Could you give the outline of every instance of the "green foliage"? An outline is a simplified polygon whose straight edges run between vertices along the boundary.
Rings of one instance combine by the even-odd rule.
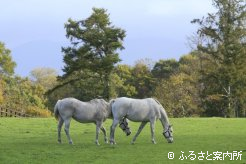
[[[181,74],[171,76],[170,78],[166,80],[162,80],[158,86],[156,88],[154,96],[162,103],[166,110],[169,115],[169,116],[176,117],[187,117],[201,115],[201,111],[199,111],[199,109],[197,105],[194,101],[195,101],[193,95],[192,95],[194,91],[194,86],[190,85],[190,81],[189,77],[185,74],[183,73],[179,73]]]
[[[13,75],[14,73],[14,69],[16,65],[17,64],[13,61],[12,60],[11,53],[10,55],[11,51],[9,49],[5,48],[5,47],[4,43],[0,42],[0,76],[3,75]]]
[[[118,63],[120,60],[118,55],[117,50],[121,50],[124,48],[122,43],[125,36],[125,31],[112,25],[109,19],[109,15],[105,9],[93,8],[93,12],[91,16],[84,20],[76,21],[69,19],[65,26],[67,39],[70,39],[72,45],[71,47],[61,48],[64,54],[64,61],[65,65],[63,70],[65,73],[62,78],[65,79],[72,74],[77,72],[79,76],[78,80],[82,79],[81,75],[86,75],[89,71],[89,73],[93,72],[93,74],[89,74],[89,76],[93,76],[99,79],[97,80],[102,82],[104,88],[103,93],[99,94],[108,99],[110,97],[109,92],[109,80],[110,74],[114,68],[114,64]]]
[[[158,82],[156,83],[156,87],[154,92],[154,96],[159,100],[166,109],[170,116],[177,117],[181,117],[200,116],[203,114],[203,110],[200,108],[201,102],[199,95],[201,85],[199,81],[200,69],[200,64],[197,52],[192,52],[192,53],[181,57],[179,61],[171,60],[164,61],[164,60],[157,62],[152,71],[155,76],[154,76]],[[157,74],[155,73],[160,72]]]
[[[2,79],[0,79],[0,104],[2,104],[4,100],[4,96],[3,98],[4,92],[4,88],[3,87],[4,83]]]
[[[1,105],[1,106],[12,109],[27,113],[27,114],[31,114],[35,107],[35,112],[41,114],[39,116],[43,116],[52,115],[48,112],[49,114],[42,115],[43,112],[47,111],[45,104],[46,100],[44,97],[44,90],[42,86],[33,84],[28,78],[14,77],[15,78],[9,77],[5,77],[3,81],[4,91],[3,100],[4,100]],[[39,115],[37,114],[34,115],[37,116]]]
[[[142,63],[136,63],[136,64],[133,68],[132,73],[133,79],[133,83],[136,89],[137,93],[136,97],[139,98],[146,98],[151,96],[152,94],[153,89],[154,85],[154,80],[151,73],[151,69],[150,71],[146,64]]]
[[[132,83],[134,78],[132,74],[132,69],[130,66],[126,65],[117,65],[114,70],[113,73],[110,78],[110,89],[112,98],[121,97],[134,97],[136,94],[137,93],[136,88]]]
[[[213,110],[213,108],[226,117],[235,117],[240,110],[240,106],[244,105],[239,103],[246,97],[243,96],[246,88],[246,77],[243,75],[246,70],[245,64],[246,60],[246,28],[245,24],[246,18],[246,5],[244,0],[238,0],[234,1],[228,0],[214,0],[213,4],[217,11],[215,14],[208,14],[208,16],[202,20],[198,19],[193,20],[193,23],[198,23],[200,27],[198,31],[198,34],[203,42],[197,44],[198,50],[209,55],[211,65],[214,69],[210,72],[203,70],[203,80],[206,87],[202,94],[203,97],[210,100],[205,103],[204,106],[209,107],[208,110]],[[221,94],[220,98],[217,97]],[[216,99],[211,99],[212,98],[216,97]]]
[[[170,77],[172,75],[178,72],[179,64],[175,59],[171,59],[169,60],[161,60],[156,63],[152,71],[152,74],[157,78],[162,78],[166,79]]]
[[[34,113],[30,112],[35,110],[35,116],[50,116],[51,114],[46,108],[45,104],[44,91],[43,87],[37,84],[33,84],[28,78],[22,78],[17,76],[13,76],[14,74],[14,69],[16,65],[16,64],[13,60],[12,62],[11,52],[9,49],[5,48],[5,46],[1,41],[0,44],[0,105],[1,107],[5,107],[13,110],[17,110],[28,114],[32,114]]]
[[[103,85],[104,87],[103,82],[99,75],[94,73],[90,71],[88,71],[84,74],[76,72],[65,79],[60,79],[57,83],[56,87],[51,90],[51,92],[46,92],[46,95],[48,100],[47,104],[49,108],[49,109],[53,111],[54,106],[57,101],[57,100],[62,99],[66,97],[73,97],[83,101],[89,101],[92,99],[97,98],[101,98],[101,96],[104,90]]]
[[[132,137],[136,133],[140,123],[129,122],[132,131],[132,135],[127,137],[118,126],[115,133],[116,145],[104,144],[102,132],[99,137],[100,147],[94,144],[96,126],[93,124],[81,124],[72,120],[70,128],[70,133],[75,145],[69,145],[64,131],[62,129],[62,144],[57,144],[57,121],[53,118],[26,119],[10,118],[0,118],[0,124],[1,137],[0,144],[0,157],[1,163],[35,163],[39,164],[52,163],[113,163],[121,164],[130,163],[208,163],[207,154],[212,154],[217,151],[225,153],[228,151],[230,153],[242,151],[241,161],[237,160],[231,161],[227,158],[221,161],[212,161],[212,163],[245,163],[246,159],[245,144],[246,140],[245,136],[246,130],[246,119],[240,119],[203,118],[171,118],[170,121],[173,125],[174,131],[174,143],[171,144],[167,143],[162,134],[162,127],[159,121],[156,124],[156,138],[157,144],[152,144],[150,134],[149,124],[146,125],[137,139],[135,145],[130,144]],[[112,120],[106,120],[105,125],[108,135]],[[189,158],[190,151],[194,151],[196,158],[194,161]],[[174,159],[168,159],[168,152],[174,152]],[[198,156],[201,156],[201,151],[205,153],[203,161],[198,160]],[[183,160],[179,159],[183,152],[188,158]],[[215,157],[213,154],[208,159]]]

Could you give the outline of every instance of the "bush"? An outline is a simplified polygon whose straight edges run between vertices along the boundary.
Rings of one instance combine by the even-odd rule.
[[[31,106],[27,108],[26,113],[26,114],[37,117],[51,117],[52,114],[51,113],[48,109],[41,109],[37,107]]]

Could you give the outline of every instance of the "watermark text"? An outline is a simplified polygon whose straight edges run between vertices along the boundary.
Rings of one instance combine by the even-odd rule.
[[[202,152],[189,151],[189,153],[184,153],[186,152],[181,151],[181,155],[178,155],[178,157],[175,156],[174,152],[169,152],[168,155],[168,159],[172,159],[177,158],[180,160],[229,160],[241,160],[242,152],[243,151],[221,152],[218,151],[214,152],[210,152],[208,151],[204,152],[200,151]]]

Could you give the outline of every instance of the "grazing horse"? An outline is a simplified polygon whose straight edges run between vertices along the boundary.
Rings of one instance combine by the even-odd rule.
[[[152,141],[153,144],[156,144],[154,136],[154,133],[155,123],[158,118],[161,122],[164,129],[163,134],[166,139],[167,139],[168,143],[173,143],[172,128],[170,124],[169,125],[169,120],[167,116],[166,112],[160,103],[156,100],[152,98],[140,99],[135,99],[123,97],[121,98],[117,98],[113,100],[111,100],[110,107],[112,111],[113,119],[113,121],[110,132],[110,142],[111,144],[115,144],[114,136],[115,130],[116,127],[118,123],[124,124],[124,119],[126,118],[132,121],[137,122],[142,122],[138,130],[131,143],[134,144],[135,141],[138,136],[148,121],[149,122],[150,122]],[[122,126],[127,128],[127,123],[126,126]]]
[[[102,124],[107,118],[111,116],[111,110],[109,107],[109,103],[102,99],[94,99],[88,102],[83,102],[78,100],[74,98],[64,98],[66,99],[58,100],[54,108],[54,111],[55,117],[58,121],[58,142],[61,143],[61,129],[64,122],[65,124],[65,132],[70,144],[74,144],[73,143],[70,137],[69,130],[71,118],[72,118],[81,123],[95,123],[96,125],[96,138],[95,142],[98,146],[99,145],[98,138],[99,133],[100,129],[101,129],[104,135],[104,139],[107,144],[107,140],[106,131]]]

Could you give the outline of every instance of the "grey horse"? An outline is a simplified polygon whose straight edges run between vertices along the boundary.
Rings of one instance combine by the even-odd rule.
[[[112,144],[116,144],[115,141],[114,137],[115,129],[118,123],[124,123],[124,119],[126,118],[132,121],[137,122],[142,122],[138,130],[131,143],[134,144],[138,135],[139,135],[142,130],[148,121],[149,122],[150,122],[152,141],[152,143],[156,144],[155,138],[154,137],[154,133],[155,123],[158,118],[160,120],[162,124],[164,129],[163,134],[166,139],[167,139],[168,143],[172,143],[173,141],[172,128],[169,122],[168,116],[167,116],[166,112],[160,103],[156,100],[152,98],[142,99],[135,99],[123,97],[121,98],[117,98],[111,101],[110,107],[112,111],[113,118],[113,122],[110,131],[110,143]]]
[[[72,140],[69,133],[70,122],[72,118],[81,123],[95,123],[96,125],[96,138],[95,142],[98,146],[99,145],[98,138],[99,133],[100,129],[101,129],[104,135],[104,139],[106,143],[108,142],[105,129],[103,126],[103,122],[108,118],[111,116],[111,110],[109,107],[109,103],[102,99],[94,99],[88,102],[83,102],[78,100],[74,98],[64,98],[66,99],[58,100],[54,108],[54,113],[55,117],[58,121],[58,142],[61,143],[61,129],[64,122],[65,124],[65,132],[70,144],[73,144]]]

